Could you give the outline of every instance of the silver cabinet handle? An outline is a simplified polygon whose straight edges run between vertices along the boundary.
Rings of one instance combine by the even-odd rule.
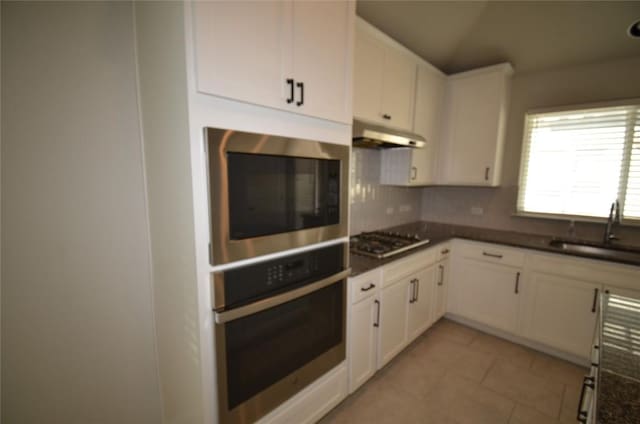
[[[485,256],[499,259],[503,258],[503,256],[502,254],[498,254],[488,253],[483,251],[483,256]]]
[[[416,281],[417,280],[413,279],[410,281],[411,289],[411,294],[410,298],[409,303],[414,303],[415,301],[415,285]]]
[[[484,177],[485,181],[488,181],[489,179],[489,175],[490,167],[486,167],[485,169],[485,173]]]
[[[438,265],[440,273],[439,280],[437,284],[438,286],[442,286],[443,285],[444,273],[444,266],[442,265]]]
[[[371,283],[370,282],[369,286],[365,287],[361,287],[361,291],[365,292],[370,290],[376,287],[375,284]]]
[[[515,290],[515,294],[519,294],[519,285],[520,277],[521,273],[519,272],[516,273]]]
[[[591,390],[595,390],[595,378],[590,376],[585,376],[583,382],[579,401],[578,406],[577,416],[576,418],[578,422],[585,424],[587,423],[588,410],[586,411],[582,410],[582,405],[584,401],[585,391],[586,393],[586,388],[590,388]]]
[[[449,253],[451,251],[448,249],[443,249],[442,251],[441,249],[441,254],[444,255]]]
[[[373,302],[377,305],[376,320],[373,324],[374,327],[379,327],[380,321],[380,313],[381,305],[379,300],[377,299]]]
[[[221,324],[253,314],[279,305],[301,297],[318,290],[336,283],[348,277],[352,273],[350,268],[343,271],[308,285],[271,297],[254,302],[250,304],[226,311],[215,311],[215,323]]]
[[[420,280],[418,279],[416,279],[416,283],[415,300],[413,300],[417,302],[419,298],[419,290]]]
[[[418,171],[416,167],[411,167],[411,180],[416,180],[417,176],[417,171]]]
[[[599,291],[599,289],[595,287],[594,292],[593,302],[592,305],[591,312],[594,313],[596,312],[597,302]]]

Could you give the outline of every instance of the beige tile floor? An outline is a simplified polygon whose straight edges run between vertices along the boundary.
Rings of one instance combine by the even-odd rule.
[[[586,369],[444,319],[437,323],[369,381],[321,420],[321,424],[369,423],[497,424],[504,423],[519,424],[576,423],[575,417],[581,382]]]

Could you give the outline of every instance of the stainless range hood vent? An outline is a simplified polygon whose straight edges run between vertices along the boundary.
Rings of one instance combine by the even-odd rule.
[[[352,138],[354,147],[379,148],[409,147],[416,148],[424,148],[426,140],[422,137],[416,134],[391,129],[355,119],[353,123]]]

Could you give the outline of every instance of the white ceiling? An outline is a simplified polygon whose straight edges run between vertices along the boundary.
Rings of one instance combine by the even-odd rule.
[[[506,61],[513,63],[517,72],[530,72],[583,64],[603,62],[631,57],[640,57],[640,39],[633,39],[627,35],[627,29],[633,21],[640,19],[640,1],[461,1],[401,1],[357,0],[357,14],[435,66],[447,73],[453,73]]]

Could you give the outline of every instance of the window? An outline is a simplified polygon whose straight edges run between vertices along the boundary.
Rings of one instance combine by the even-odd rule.
[[[517,212],[526,215],[586,217],[607,217],[611,203],[618,199],[621,206],[622,218],[628,220],[640,220],[640,100],[630,103],[550,112],[530,113],[526,115]]]

